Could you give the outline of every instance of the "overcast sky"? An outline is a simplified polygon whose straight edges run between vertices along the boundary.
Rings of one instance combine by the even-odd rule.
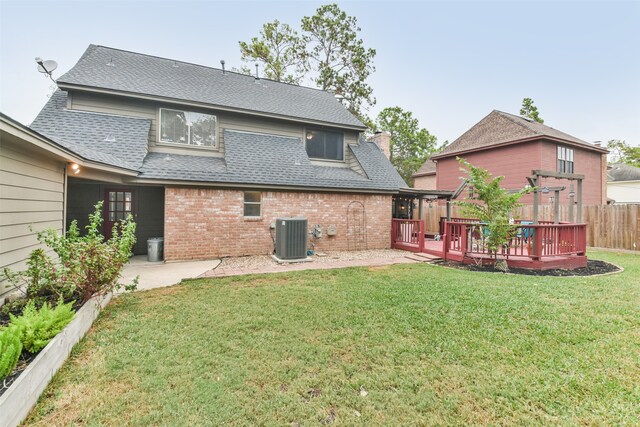
[[[640,1],[494,2],[477,1],[411,2],[354,1],[337,3],[349,14],[357,17],[366,46],[377,49],[376,71],[370,80],[378,103],[370,112],[373,116],[384,107],[397,105],[414,113],[422,125],[442,141],[452,141],[494,109],[518,114],[523,97],[533,98],[546,124],[588,141],[622,139],[634,145],[640,144]],[[255,36],[264,22],[276,19],[298,27],[302,16],[311,15],[322,2],[253,2],[177,1],[99,2],[23,1],[15,2],[0,0],[0,111],[27,125],[34,119],[52,90],[52,83],[36,71],[34,56],[55,60],[60,64],[53,77],[58,77],[72,67],[90,43],[218,67],[220,59],[225,59],[228,67],[240,67],[238,42]]]

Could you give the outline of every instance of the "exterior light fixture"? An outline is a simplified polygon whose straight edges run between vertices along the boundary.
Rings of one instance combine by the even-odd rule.
[[[74,174],[78,174],[80,171],[80,166],[76,163],[75,163],[71,165],[71,168]]]
[[[573,198],[575,195],[575,193],[572,189],[568,194],[569,198]]]
[[[548,194],[550,191],[548,187],[543,187],[541,192],[544,194]]]

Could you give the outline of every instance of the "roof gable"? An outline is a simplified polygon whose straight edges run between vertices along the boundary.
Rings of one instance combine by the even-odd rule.
[[[543,124],[518,116],[496,110],[492,112],[433,157],[437,158],[446,157],[462,152],[487,148],[498,145],[530,138],[551,138],[566,141],[589,149],[606,152],[606,150],[563,132]]]
[[[140,96],[151,96],[186,102],[191,102],[248,113],[258,113],[302,121],[320,122],[324,124],[364,129],[364,125],[355,117],[329,92],[265,79],[257,79],[246,75],[169,59],[94,45],[90,45],[74,67],[56,81],[62,87],[80,86],[118,92],[124,92]]]

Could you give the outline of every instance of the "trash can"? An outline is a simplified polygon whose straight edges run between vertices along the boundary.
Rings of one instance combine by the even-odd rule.
[[[150,238],[147,240],[148,256],[148,262],[158,262],[163,261],[164,242],[164,238],[160,237]]]

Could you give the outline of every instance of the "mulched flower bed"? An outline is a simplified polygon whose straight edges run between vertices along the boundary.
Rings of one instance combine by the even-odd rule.
[[[621,268],[613,264],[603,261],[590,259],[587,263],[587,267],[580,268],[572,270],[560,269],[538,270],[515,268],[510,268],[507,273],[535,276],[553,276],[558,277],[581,276],[590,276],[621,271]],[[435,264],[458,269],[472,271],[488,272],[505,273],[493,266],[481,266],[473,264],[469,265],[450,261],[442,261]]]

